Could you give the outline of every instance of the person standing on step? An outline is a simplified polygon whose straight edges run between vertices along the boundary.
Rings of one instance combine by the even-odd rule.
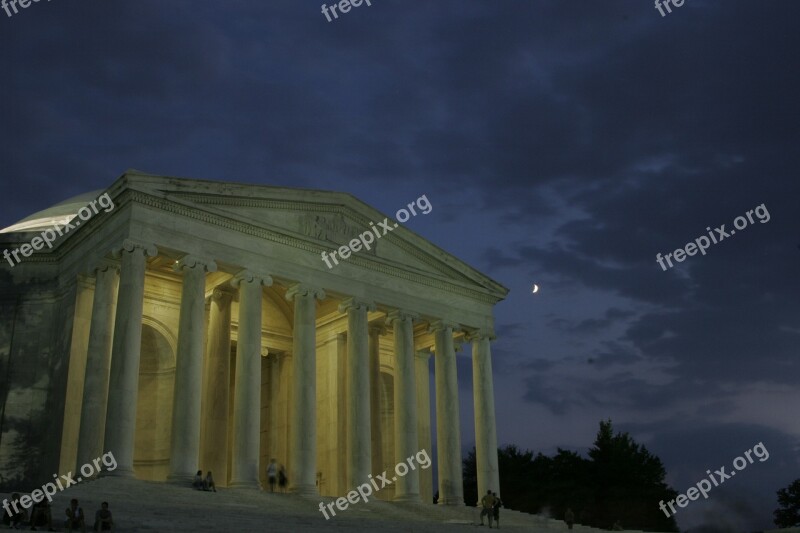
[[[564,520],[566,523],[568,527],[568,529],[572,530],[575,519],[574,512],[570,509],[572,508],[567,508],[567,509],[564,516]]]
[[[267,468],[267,478],[270,489],[270,492],[274,492],[275,487],[277,479],[278,471],[278,466],[275,459],[273,458]]]
[[[495,501],[494,497],[491,490],[488,490],[486,495],[484,495],[481,501],[482,510],[480,516],[481,524],[479,525],[484,525],[483,518],[485,515],[488,516],[488,522],[489,528],[492,528],[492,522],[494,514],[493,508]]]
[[[278,471],[278,481],[281,492],[285,493],[288,481],[284,465],[281,464]]]
[[[502,502],[495,492],[492,492],[493,497],[494,495],[495,501],[493,507],[493,514],[495,522],[496,528],[499,529],[500,507],[502,506]]]

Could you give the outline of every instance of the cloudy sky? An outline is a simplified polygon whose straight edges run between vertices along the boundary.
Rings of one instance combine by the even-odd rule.
[[[498,338],[493,347],[499,440],[550,454],[558,446],[584,450],[591,444],[600,419],[609,417],[664,460],[671,484],[680,492],[762,441],[771,454],[677,514],[680,526],[697,531],[742,531],[771,526],[776,491],[798,477],[800,308],[799,104],[800,3],[789,1],[691,0],[662,17],[650,1],[371,1],[328,23],[317,1],[54,1],[33,3],[10,17],[0,10],[0,228],[70,196],[106,187],[127,168],[174,176],[347,191],[388,214],[425,193],[435,209],[408,222],[408,227],[511,289],[496,311]],[[723,225],[729,234],[736,218],[763,205],[751,224],[664,272],[655,260]],[[473,445],[469,358],[461,357],[462,427],[465,448]]]

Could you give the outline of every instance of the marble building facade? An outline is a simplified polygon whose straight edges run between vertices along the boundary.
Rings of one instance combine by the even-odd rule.
[[[378,495],[387,500],[430,502],[438,489],[440,504],[463,505],[456,355],[472,359],[479,494],[499,488],[491,351],[494,332],[493,306],[507,295],[507,289],[402,226],[330,270],[321,260],[320,252],[344,245],[384,215],[349,194],[163,177],[128,170],[106,190],[116,205],[15,266],[0,268],[0,402],[0,487],[21,489],[48,481],[54,473],[71,471],[107,451],[113,452],[119,467],[108,474],[175,482],[190,481],[197,469],[211,470],[219,486],[254,488],[266,485],[265,469],[271,457],[286,466],[291,491],[339,496],[421,450],[437,450],[438,487],[433,486],[432,470],[414,470]],[[0,234],[0,247],[17,247],[103,190],[40,212]],[[435,397],[430,397],[430,378],[435,382]]]

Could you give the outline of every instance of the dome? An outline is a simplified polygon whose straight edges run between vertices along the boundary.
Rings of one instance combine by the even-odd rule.
[[[78,211],[100,195],[103,191],[102,189],[89,192],[70,198],[41,211],[35,213],[8,227],[1,229],[0,233],[25,232],[32,232],[67,224],[76,216]]]

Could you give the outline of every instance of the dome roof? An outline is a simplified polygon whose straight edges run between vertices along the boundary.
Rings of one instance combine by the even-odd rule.
[[[81,208],[87,205],[104,191],[102,189],[81,194],[58,203],[48,208],[33,214],[8,227],[1,229],[0,233],[23,232],[32,232],[54,227],[55,226],[63,226],[73,219]]]

